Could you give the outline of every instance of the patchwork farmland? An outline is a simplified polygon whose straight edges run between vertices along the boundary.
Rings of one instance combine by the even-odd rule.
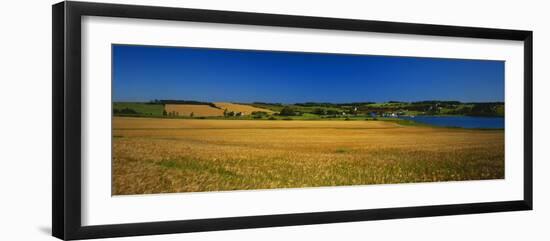
[[[226,102],[219,102],[209,103],[205,102],[189,103],[166,103],[164,104],[152,103],[115,102],[113,106],[114,114],[116,115],[129,116],[160,116],[183,117],[221,117],[230,115],[231,116],[244,116],[256,113],[261,113],[267,115],[275,114],[276,112],[272,110],[264,108],[260,108],[244,104],[238,104]]]
[[[255,112],[264,112],[267,114],[271,114],[275,113],[275,112],[269,109],[264,108],[260,108],[249,105],[241,104],[237,104],[226,102],[214,102],[213,104],[218,108],[232,112],[238,113],[242,113],[242,115],[250,115]]]
[[[223,116],[223,110],[218,108],[213,107],[209,105],[200,105],[178,104],[166,104],[164,108],[167,113],[172,113],[176,116],[202,117],[217,116]]]

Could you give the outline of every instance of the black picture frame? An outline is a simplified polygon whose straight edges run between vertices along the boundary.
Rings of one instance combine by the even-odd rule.
[[[437,25],[313,17],[191,9],[81,2],[61,2],[52,6],[53,40],[52,48],[53,78],[53,127],[52,173],[53,177],[52,214],[52,235],[61,239],[82,239],[192,232],[252,228],[375,220],[509,211],[532,210],[533,199],[532,178],[532,119],[533,115],[532,76],[533,32],[528,31]],[[473,203],[360,210],[348,210],[325,212],[204,219],[89,226],[82,226],[81,220],[81,57],[81,16],[95,16],[221,23],[252,25],[293,27],[319,29],[440,36],[444,36],[524,41],[524,192],[523,199],[496,202]]]

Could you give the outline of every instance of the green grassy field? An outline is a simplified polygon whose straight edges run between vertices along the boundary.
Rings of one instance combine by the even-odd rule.
[[[133,110],[137,112],[141,115],[145,115],[145,116],[149,115],[154,116],[161,116],[163,115],[164,105],[160,104],[134,103],[136,102],[114,102],[113,105],[113,110],[122,110],[126,108]]]

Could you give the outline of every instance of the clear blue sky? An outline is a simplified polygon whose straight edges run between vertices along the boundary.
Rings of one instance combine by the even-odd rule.
[[[367,102],[441,100],[452,100],[471,102],[504,101],[504,61],[377,56],[265,51],[172,47],[113,45],[113,101],[147,101],[155,99],[169,99],[207,101],[296,103],[301,102]]]

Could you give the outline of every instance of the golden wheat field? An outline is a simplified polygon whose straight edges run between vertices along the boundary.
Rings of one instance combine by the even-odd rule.
[[[164,108],[166,112],[174,112],[179,116],[190,116],[192,112],[194,117],[198,117],[221,116],[223,116],[223,110],[207,105],[180,104],[166,104]]]
[[[259,108],[248,105],[237,104],[226,102],[214,102],[213,104],[223,110],[223,109],[227,109],[227,111],[240,112],[244,114],[242,115],[249,115],[253,112],[259,111],[269,113],[274,113],[274,111],[267,109]]]
[[[378,184],[495,179],[504,179],[504,130],[474,130],[409,126],[401,126],[393,122],[377,121],[293,121],[235,120],[159,119],[115,117],[113,123],[113,195],[235,190]]]

